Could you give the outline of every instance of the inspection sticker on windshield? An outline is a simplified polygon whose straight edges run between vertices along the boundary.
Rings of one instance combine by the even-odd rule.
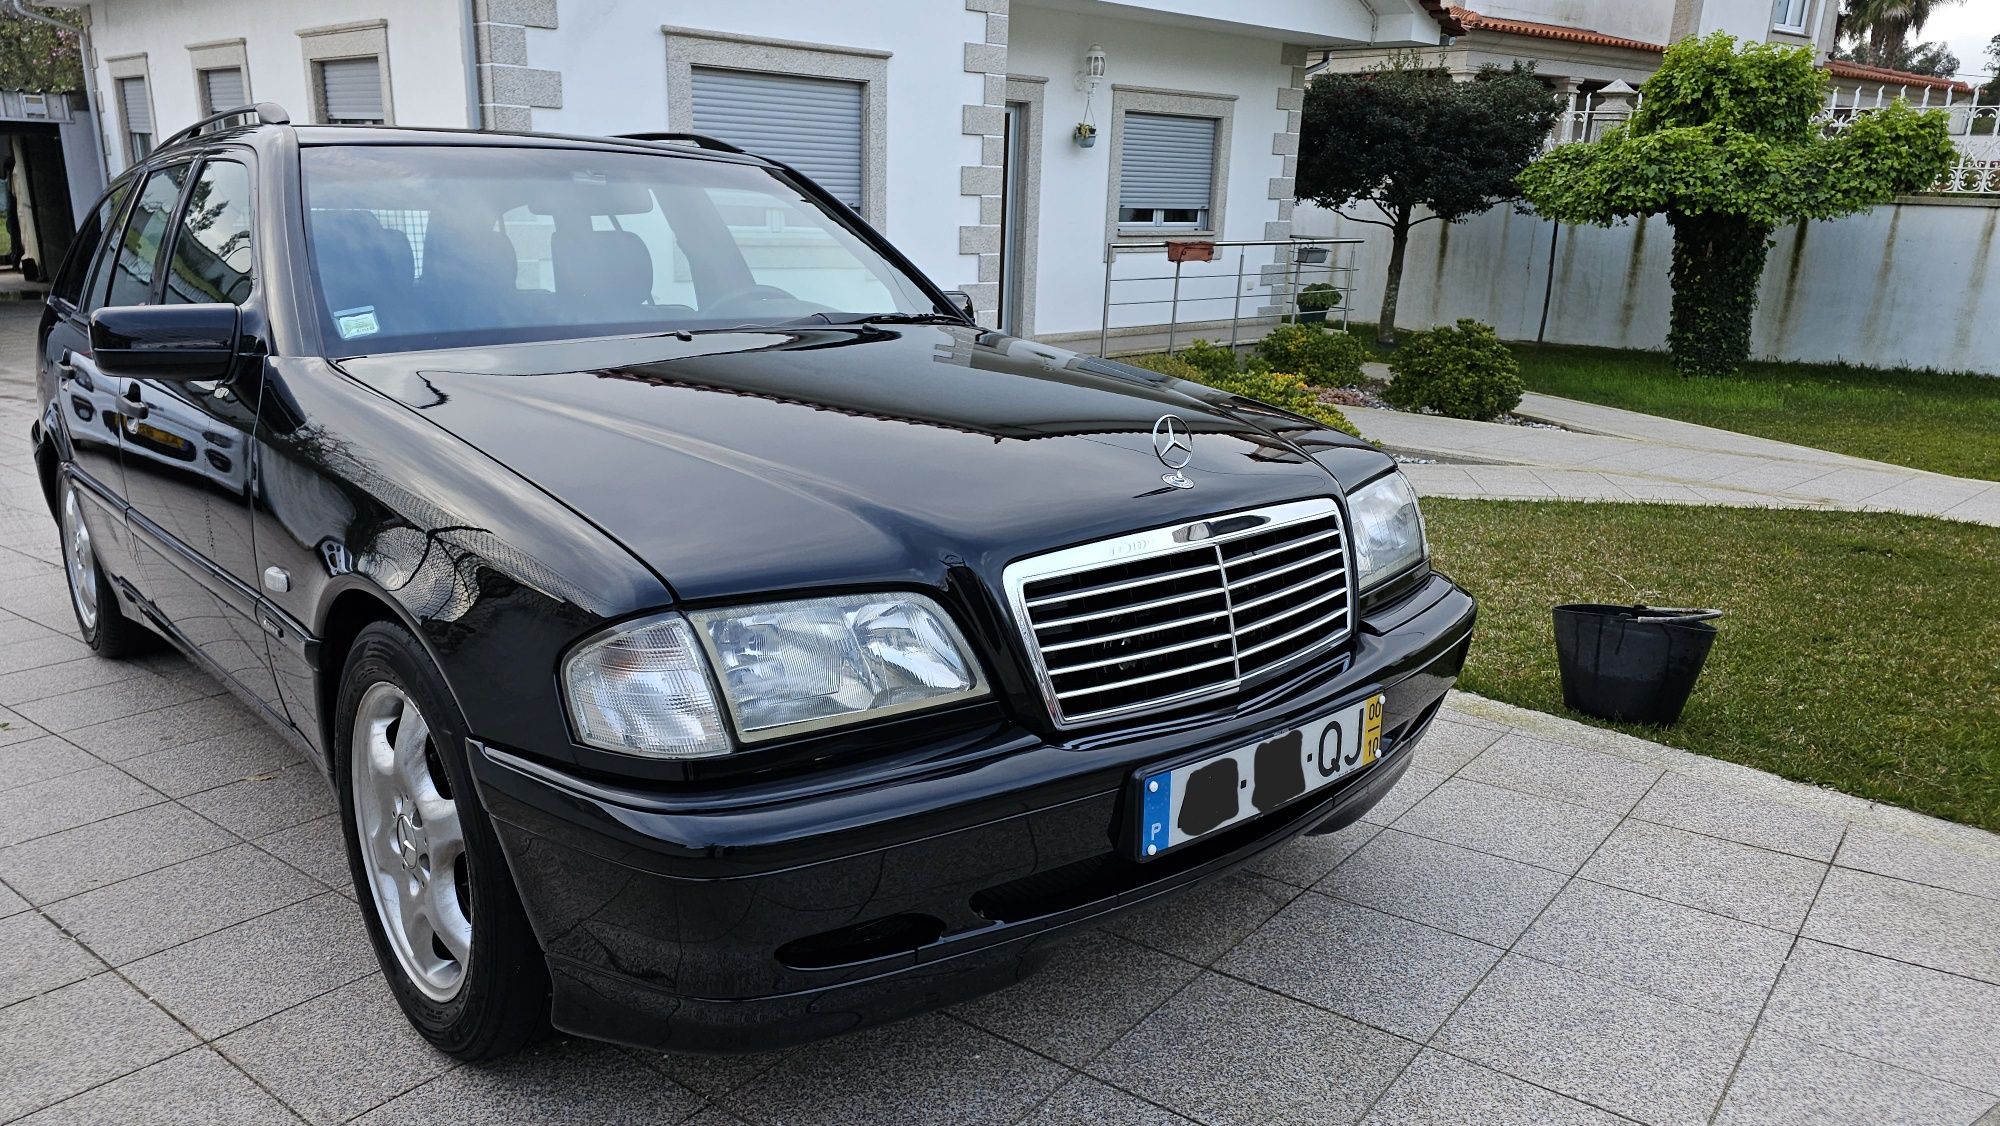
[[[372,335],[380,331],[375,309],[372,305],[337,311],[333,315],[336,327],[343,339],[353,339],[357,337]]]
[[[1137,848],[1141,859],[1152,857],[1221,829],[1275,809],[1329,785],[1341,777],[1380,758],[1384,697],[1379,694],[1278,736],[1138,778],[1143,819]]]

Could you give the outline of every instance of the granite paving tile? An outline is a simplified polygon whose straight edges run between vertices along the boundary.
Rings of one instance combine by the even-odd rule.
[[[1753,1038],[1715,1121],[1721,1126],[1930,1126],[1941,1123],[1971,1123],[1994,1105],[1995,1096],[1922,1076],[1863,1056],[1854,1055],[1761,1030]]]
[[[248,839],[323,817],[337,808],[334,792],[326,776],[314,764],[300,761],[272,772],[252,775],[241,780],[188,796],[181,801],[193,810]]]
[[[1627,821],[1616,830],[1579,873],[1587,879],[1792,933],[1799,929],[1827,866],[1820,862],[1637,821]]]
[[[98,821],[166,800],[160,793],[111,766],[100,766],[0,792],[0,846],[7,846]]]
[[[62,738],[51,735],[0,746],[0,792],[105,765],[101,760]]]
[[[1379,825],[1387,825],[1426,796],[1436,790],[1446,779],[1446,775],[1413,763],[1394,786],[1372,807],[1361,816],[1364,821]]]
[[[0,920],[0,1008],[87,978],[105,969],[103,963],[53,923],[35,912],[22,912]]]
[[[1601,1110],[1437,1050],[1425,1049],[1380,1099],[1363,1122],[1368,1126],[1613,1126],[1623,1120]]]
[[[945,1121],[970,1124],[1011,1123],[1066,1081],[1071,1072],[1058,1064],[948,1016],[934,1013],[805,1046],[721,1100],[721,1106],[742,1117],[768,1126],[917,1123]]]
[[[1565,873],[1575,872],[1619,822],[1616,816],[1605,812],[1454,777],[1394,821],[1395,829]]]
[[[268,1017],[216,1041],[221,1052],[308,1121],[318,1123],[340,1122],[382,1104],[457,1066],[451,1058],[431,1047],[407,1022],[380,974],[368,976]]]
[[[42,905],[236,844],[238,837],[176,804],[161,803],[0,849],[0,876],[31,901]]]
[[[2000,902],[1868,873],[1835,868],[1828,876],[1802,932],[1809,937],[2000,985]]]
[[[1978,853],[1918,837],[1856,825],[1850,829],[1835,861],[1836,865],[1993,899],[2000,900],[2000,853]]]
[[[1247,864],[1244,870],[1297,887],[1310,887],[1347,860],[1383,827],[1368,822],[1358,821],[1334,833],[1300,837],[1262,853]]]
[[[1500,947],[1512,943],[1565,883],[1560,873],[1387,828],[1316,886],[1322,893]]]
[[[118,1123],[200,1124],[204,1126],[268,1126],[275,1123],[297,1123],[297,1118],[255,1083],[207,1047],[183,1052],[70,1098],[22,1120],[21,1126],[107,1126]]]
[[[115,974],[105,973],[0,1009],[0,1121],[8,1120],[57,1102],[196,1045],[196,1038]]]
[[[2000,1097],[2000,986],[1801,938],[1772,995],[1759,1026],[1765,1031],[1806,1040]]]
[[[249,778],[272,776],[305,760],[272,730],[251,728],[121,760],[120,768],[170,797],[178,798]]]
[[[1047,965],[1016,985],[955,1007],[954,1014],[974,1025],[1071,1066],[1079,1066],[1130,1029],[1151,1010],[1190,981],[1199,970],[1195,965],[1108,933],[1094,931],[1058,946]]]
[[[1301,892],[1296,887],[1254,875],[1236,874],[1202,884],[1162,902],[1151,903],[1113,919],[1104,927],[1107,931],[1194,963],[1207,965],[1237,944]]]
[[[1301,896],[1215,964],[1217,969],[1378,1028],[1418,1040],[1430,1036],[1501,955],[1501,949],[1310,892]]]
[[[435,1123],[529,1122],[551,1126],[643,1126],[678,1122],[700,1109],[701,1099],[658,1072],[635,1064],[627,1055],[608,1045],[566,1040],[542,1044],[486,1066],[454,1068],[356,1119],[367,1126],[430,1126]]]
[[[1632,816],[1645,821],[1821,861],[1832,859],[1847,823],[1828,813],[1772,799],[1742,787],[1728,785],[1669,771],[1634,808]]]
[[[1210,1126],[1313,1126],[1357,1119],[1415,1055],[1418,1046],[1320,1009],[1230,978],[1207,972],[1088,1065],[1090,1075]]]
[[[1085,1075],[1075,1075],[1022,1121],[1021,1126],[1072,1126],[1087,1122],[1093,1126],[1198,1126],[1187,1118]]]
[[[108,761],[114,762],[188,743],[250,729],[265,729],[262,721],[227,694],[189,700],[153,711],[105,721],[69,731],[64,737]]]
[[[1535,794],[1622,815],[1630,810],[1662,772],[1659,768],[1596,751],[1518,735],[1505,736],[1457,773],[1456,777]]]
[[[49,905],[45,911],[105,961],[119,966],[325,892],[322,884],[245,843],[150,872]]]
[[[1500,962],[1442,1029],[1434,1044],[1455,1054],[1619,1114],[1658,1125],[1705,1122],[1717,1102],[1749,1031],[1749,1023],[1692,1010],[1643,992],[1510,954]]]

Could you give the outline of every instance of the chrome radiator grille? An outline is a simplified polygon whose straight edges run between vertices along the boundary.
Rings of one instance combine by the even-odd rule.
[[[1344,530],[1335,501],[1320,499],[1283,504],[1142,532],[1017,561],[1003,574],[1008,596],[1055,721],[1068,726],[1224,693],[1338,645],[1352,630],[1351,590]]]

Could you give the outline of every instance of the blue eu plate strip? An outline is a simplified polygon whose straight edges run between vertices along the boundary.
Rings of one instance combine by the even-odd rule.
[[[1144,823],[1142,830],[1142,851],[1149,856],[1165,850],[1170,844],[1171,791],[1172,772],[1162,772],[1146,779],[1144,783],[1145,794],[1143,807]]]

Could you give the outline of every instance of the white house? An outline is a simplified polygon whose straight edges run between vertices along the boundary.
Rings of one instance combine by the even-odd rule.
[[[591,0],[67,0],[88,25],[103,128],[113,173],[178,128],[229,103],[277,101],[294,119],[585,133],[695,131],[777,157],[816,177],[878,226],[940,284],[970,292],[984,320],[1043,338],[1096,341],[1105,314],[1107,243],[1156,244],[1117,256],[1121,276],[1165,276],[1164,238],[1282,244],[1291,237],[1292,187],[1305,65],[1325,49],[1434,47],[1440,40],[1440,0],[740,0],[727,3]],[[1284,300],[1290,245],[1224,247],[1210,265],[1191,265],[1178,319],[1217,321],[1232,305],[1250,318]],[[1115,289],[1113,328],[1167,320],[1162,284],[1139,280]],[[1088,147],[1076,137],[1079,123],[1095,127]]]

